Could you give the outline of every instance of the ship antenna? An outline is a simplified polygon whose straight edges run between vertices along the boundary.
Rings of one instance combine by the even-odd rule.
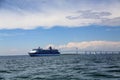
[[[78,48],[76,48],[76,54],[78,54]]]
[[[40,49],[40,47],[37,48]]]

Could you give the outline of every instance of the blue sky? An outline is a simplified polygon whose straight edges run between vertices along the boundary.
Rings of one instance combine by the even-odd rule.
[[[73,48],[77,47],[82,50],[119,50],[120,48],[120,36],[119,38],[120,32],[120,10],[119,12],[120,5],[120,1],[118,0],[11,0],[1,0],[0,3],[0,55],[9,55],[26,54],[30,49],[35,48],[39,46],[45,48],[50,45],[51,45],[56,48],[63,49]]]

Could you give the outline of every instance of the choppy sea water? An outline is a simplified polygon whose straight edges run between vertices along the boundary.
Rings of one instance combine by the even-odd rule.
[[[75,54],[77,55],[69,55],[51,56],[38,57],[20,56],[4,56],[6,57],[1,56],[0,59],[0,80],[120,80],[120,54],[109,54],[111,55],[105,54],[91,54],[81,55]]]

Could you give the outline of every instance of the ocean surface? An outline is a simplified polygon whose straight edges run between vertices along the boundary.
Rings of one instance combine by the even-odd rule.
[[[74,55],[69,55],[51,56],[38,57],[20,56],[1,56],[0,59],[0,80],[120,80],[120,54],[85,54],[87,55],[83,54],[79,55],[78,54]]]

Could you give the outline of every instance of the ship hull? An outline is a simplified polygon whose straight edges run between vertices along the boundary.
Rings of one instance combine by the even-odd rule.
[[[43,54],[39,53],[41,54],[35,53],[30,53],[28,54],[32,57],[36,57],[45,56],[57,56],[61,54],[57,53],[59,54]]]

